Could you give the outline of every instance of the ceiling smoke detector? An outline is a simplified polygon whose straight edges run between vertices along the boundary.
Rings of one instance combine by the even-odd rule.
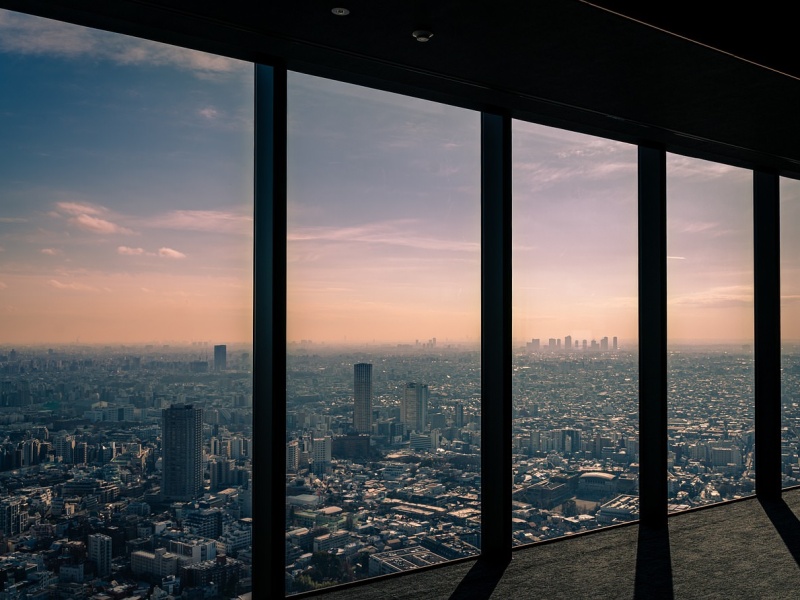
[[[335,15],[338,16],[345,16],[349,14],[350,12],[348,9],[340,7],[336,7],[338,8],[333,8],[331,12]]]
[[[425,30],[414,30],[412,36],[419,42],[427,42],[433,37],[433,33],[429,31]]]

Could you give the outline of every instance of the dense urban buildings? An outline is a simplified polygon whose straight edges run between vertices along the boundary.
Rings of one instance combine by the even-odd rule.
[[[175,597],[192,593],[225,600],[250,590],[252,545],[252,382],[249,363],[241,363],[225,372],[197,371],[194,366],[201,347],[0,347],[0,572],[12,577],[21,564],[36,577],[16,577],[15,590],[18,598],[94,598],[102,592],[121,598],[167,598],[166,590]],[[240,354],[249,354],[250,347],[238,347]]]
[[[481,402],[478,351],[470,348],[430,348],[413,345],[375,348],[367,355],[348,348],[291,344],[288,352],[287,432],[287,593],[313,589],[324,580],[343,582],[479,554],[481,546],[480,503]],[[514,353],[513,491],[513,545],[522,545],[639,519],[638,355],[636,346],[617,339],[617,349],[603,337],[592,346],[548,344],[544,349],[528,342]],[[749,346],[674,346],[670,354],[671,389],[669,399],[669,511],[674,512],[753,494],[755,482],[753,432],[753,357]],[[353,396],[361,382],[349,380],[350,369],[370,363],[374,421],[370,433],[356,436],[350,433]],[[800,439],[785,429],[783,466],[786,486],[800,482]],[[784,401],[785,418],[794,423],[800,380],[794,375],[799,354],[787,353]],[[428,413],[423,424],[420,417],[423,398]],[[369,358],[371,363],[352,361],[354,356]],[[355,451],[358,439],[366,445]]]

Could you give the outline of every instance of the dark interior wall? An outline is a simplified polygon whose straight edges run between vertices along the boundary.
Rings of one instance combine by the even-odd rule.
[[[479,109],[503,110],[512,116],[637,143],[653,144],[708,159],[795,175],[800,174],[800,146],[796,145],[800,124],[795,114],[800,98],[800,80],[578,0],[549,3],[500,1],[489,8],[484,2],[447,0],[432,2],[348,0],[349,16],[333,16],[330,1],[252,3],[234,0],[223,3],[182,0],[77,0],[67,3],[50,0],[0,0],[2,7],[255,61],[285,65],[291,69]],[[701,35],[704,21],[688,9],[640,11],[633,16],[678,29],[680,23],[690,24],[678,33]],[[736,52],[785,67],[781,50],[747,54],[748,48],[764,45],[754,37],[734,36],[736,29],[718,26],[704,38],[724,44],[723,28],[737,44]],[[429,43],[416,42],[411,32],[422,27],[435,33]],[[758,14],[776,21],[780,14],[760,7]],[[734,15],[740,29],[753,15]],[[693,18],[682,21],[674,16],[682,11]],[[613,2],[600,2],[618,9]]]

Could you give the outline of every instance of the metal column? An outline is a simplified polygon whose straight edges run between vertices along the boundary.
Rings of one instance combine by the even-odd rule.
[[[511,363],[511,118],[507,115],[482,113],[481,151],[482,171],[482,197],[481,366],[481,438],[481,514],[482,558],[496,564],[507,563],[511,557],[512,464],[511,445],[512,420]]]
[[[779,178],[777,174],[754,171],[754,249],[755,353],[755,438],[756,494],[761,500],[775,500],[780,498],[782,485],[781,466],[781,345],[780,316],[780,257]]]
[[[640,523],[648,527],[665,527],[667,522],[667,294],[666,157],[664,149],[639,146],[638,156],[639,282],[639,367]]]
[[[253,578],[254,597],[283,597],[285,557],[285,445],[286,407],[285,381],[286,359],[286,131],[286,69],[256,64],[255,92],[254,324],[253,418],[256,435],[253,446],[253,506],[259,508],[253,519],[253,563],[265,568]]]

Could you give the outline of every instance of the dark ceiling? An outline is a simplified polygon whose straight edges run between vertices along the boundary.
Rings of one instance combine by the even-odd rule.
[[[289,68],[477,108],[508,110],[512,115],[642,143],[655,143],[696,155],[796,174],[800,173],[800,118],[800,69],[793,62],[787,34],[790,21],[768,2],[741,14],[732,10],[729,4],[703,3],[707,11],[701,14],[694,3],[680,1],[635,3],[598,0],[591,4],[577,0],[524,1],[426,0],[293,0],[289,2],[261,2],[190,0],[73,0],[67,3],[49,0],[0,0],[0,6],[256,61],[283,62]],[[416,42],[411,33],[422,28],[435,34],[428,43]],[[335,6],[349,9],[348,16],[333,15]],[[708,12],[708,7],[726,8],[716,13]],[[614,13],[624,10],[632,19]]]

